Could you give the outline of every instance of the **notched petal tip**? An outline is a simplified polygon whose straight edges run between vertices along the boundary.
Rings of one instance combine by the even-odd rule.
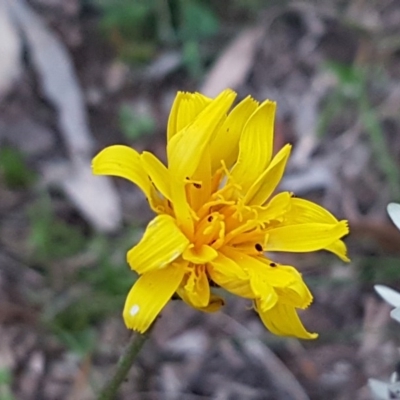
[[[345,228],[345,232],[344,235],[350,234],[349,233],[349,224],[348,220],[342,220],[338,222]]]
[[[187,176],[191,177],[197,169],[200,163],[204,157],[204,153],[208,147],[212,138],[214,137],[215,131],[225,118],[235,98],[236,93],[229,89],[222,92],[205,107],[195,118],[168,141],[167,149],[168,159],[168,165],[171,172],[178,180],[182,180]]]
[[[272,251],[306,252],[316,251],[329,248],[333,243],[349,233],[348,222],[344,220],[333,224],[319,223],[295,223],[292,225],[281,225],[268,231],[269,237],[268,236],[267,250]]]
[[[196,118],[197,115],[213,100],[197,92],[193,93],[179,91],[176,96],[170,112],[167,129],[167,141],[171,140],[174,135],[184,128]]]

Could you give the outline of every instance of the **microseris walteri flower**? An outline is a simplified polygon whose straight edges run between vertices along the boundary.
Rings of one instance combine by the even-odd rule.
[[[316,338],[317,334],[308,332],[298,317],[297,309],[307,309],[313,298],[300,273],[292,266],[279,264],[268,257],[275,252],[308,252],[325,249],[347,261],[346,247],[341,238],[348,233],[347,221],[339,221],[327,210],[309,201],[294,197],[288,192],[275,193],[282,176],[291,150],[289,144],[273,155],[273,138],[276,103],[268,100],[260,103],[249,96],[232,108],[236,95],[232,90],[225,90],[213,99],[198,93],[177,92],[167,125],[167,166],[149,152],[140,153],[129,147],[117,144],[104,149],[93,160],[94,174],[118,176],[130,180],[142,190],[156,216],[148,225],[141,240],[127,254],[128,264],[139,276],[126,298],[123,316],[126,326],[140,332],[146,331],[172,296],[176,295],[191,306],[202,311],[217,311],[225,302],[212,291],[217,285],[234,294],[251,300],[263,323],[272,333],[308,339]]]

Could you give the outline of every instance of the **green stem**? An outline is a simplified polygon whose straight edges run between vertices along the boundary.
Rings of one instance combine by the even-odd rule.
[[[99,394],[96,400],[115,400],[117,391],[122,383],[125,379],[132,365],[141,349],[146,341],[150,337],[151,328],[144,334],[133,334],[131,337],[129,342],[119,360],[114,374],[112,378],[107,382]]]

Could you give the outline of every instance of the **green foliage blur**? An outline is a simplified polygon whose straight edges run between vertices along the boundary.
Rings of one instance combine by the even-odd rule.
[[[132,108],[126,105],[122,105],[119,111],[119,124],[122,132],[127,139],[132,141],[137,140],[144,136],[150,135],[155,132],[156,124],[153,118],[149,115],[144,115],[137,112]]]
[[[96,326],[109,316],[115,314],[116,310],[122,310],[126,295],[135,280],[135,276],[127,265],[125,255],[138,236],[136,228],[125,229],[117,238],[111,238],[95,233],[85,234],[79,225],[70,223],[57,216],[52,209],[51,199],[45,194],[29,209],[30,229],[28,244],[31,249],[31,261],[42,273],[48,289],[45,293],[30,293],[31,301],[42,309],[42,324],[73,352],[83,357],[95,350],[97,333]]]
[[[2,176],[7,187],[11,189],[23,189],[27,187],[34,182],[36,176],[32,172],[28,167],[23,155],[18,150],[8,146],[0,147],[0,175]]]
[[[346,65],[334,62],[329,62],[324,65],[335,77],[337,81],[337,85],[328,98],[320,114],[317,132],[321,138],[328,130],[328,127],[331,121],[336,117],[347,110],[355,110],[358,118],[364,130],[369,137],[369,141],[377,163],[378,167],[385,176],[389,186],[393,200],[400,200],[400,172],[385,140],[385,135],[375,108],[370,103],[368,89],[371,81],[380,82],[385,81],[385,77],[381,68],[367,67],[362,67],[354,65]]]
[[[118,1],[114,0],[96,0],[97,4],[102,11],[100,26],[103,31],[117,47],[121,58],[130,63],[148,62],[162,46],[179,48],[183,55],[184,62],[189,72],[194,75],[198,74],[202,68],[202,63],[199,46],[201,41],[211,37],[219,31],[219,21],[212,9],[207,3],[194,0],[175,0],[171,1],[157,0],[151,0],[147,1],[137,0]]]
[[[205,41],[213,38],[219,33],[222,22],[218,14],[217,2],[208,0],[144,0],[93,0],[95,5],[101,10],[100,28],[117,49],[119,55],[124,61],[134,65],[148,62],[162,49],[177,49],[181,55],[183,64],[190,76],[198,79],[204,72],[206,57],[201,47]],[[230,7],[236,7],[246,9],[245,5],[238,1],[230,1],[224,3]]]
[[[12,376],[10,371],[6,368],[1,368],[0,371],[0,400],[14,400],[15,398],[12,394],[11,388],[12,382]]]

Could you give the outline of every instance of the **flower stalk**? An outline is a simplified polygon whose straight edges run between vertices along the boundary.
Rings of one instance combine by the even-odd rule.
[[[112,400],[116,398],[116,394],[120,386],[126,378],[129,371],[137,357],[144,344],[149,337],[152,329],[150,328],[146,333],[142,334],[136,333],[132,334],[131,338],[119,360],[115,370],[114,374],[111,379],[107,382],[98,395],[97,400]]]

